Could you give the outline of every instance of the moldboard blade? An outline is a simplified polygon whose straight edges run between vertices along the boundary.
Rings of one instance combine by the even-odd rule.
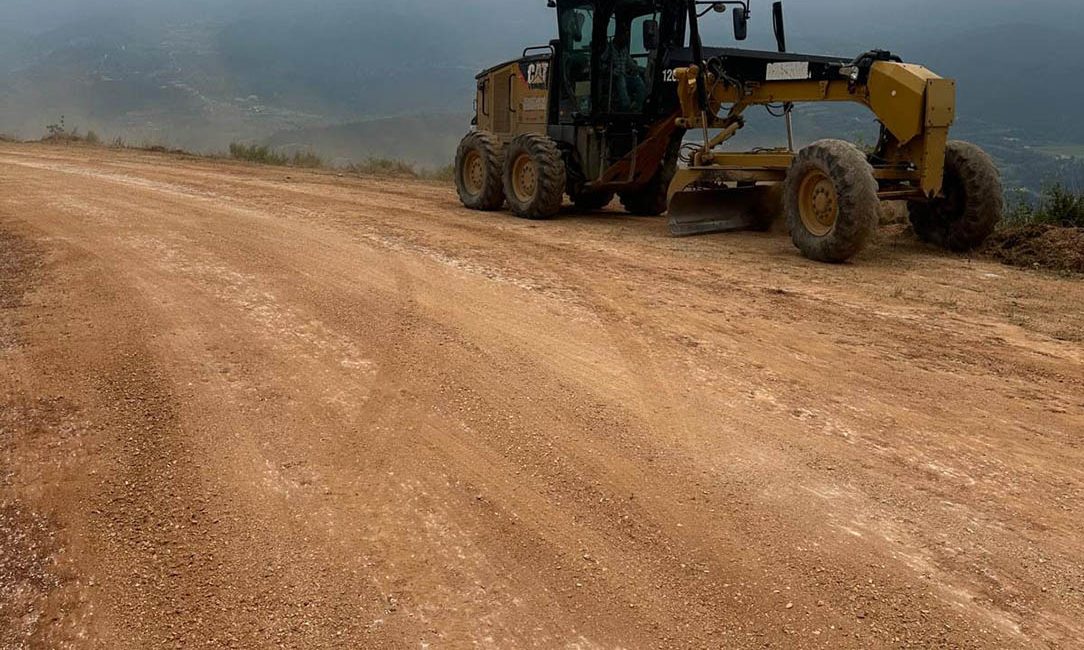
[[[670,233],[677,237],[743,230],[762,230],[770,226],[771,220],[778,212],[777,194],[769,185],[746,188],[695,190],[682,191],[674,195],[668,208]]]

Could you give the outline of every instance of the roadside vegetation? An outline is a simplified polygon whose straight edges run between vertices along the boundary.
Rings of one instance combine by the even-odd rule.
[[[98,145],[102,142],[96,131],[88,130],[85,134],[81,134],[78,127],[68,128],[65,122],[65,118],[62,114],[58,122],[46,126],[47,132],[46,136],[41,140],[44,142],[57,143],[82,143],[90,145]]]
[[[226,152],[200,154],[153,142],[132,143],[118,136],[106,144],[98,134],[92,130],[81,132],[78,127],[68,127],[65,116],[61,116],[58,121],[46,127],[46,133],[39,141],[43,143],[52,144],[93,146],[107,146],[111,148],[184,155],[214,159],[229,159],[264,165],[311,169],[323,169],[349,173],[361,176],[383,176],[436,181],[453,181],[454,165],[448,165],[434,169],[418,167],[412,163],[396,159],[371,157],[362,162],[341,166],[332,165],[312,151],[299,151],[286,153],[266,145],[231,142]],[[13,137],[0,135],[0,140],[14,142],[20,141]]]
[[[1067,273],[1084,273],[1084,195],[1059,183],[1044,186],[1037,201],[1031,202],[1021,197],[1017,197],[1000,229],[988,241],[985,249],[988,254],[1005,263],[1016,266],[1047,269]]]
[[[1076,192],[1060,183],[1053,183],[1044,187],[1039,196],[1038,200],[1034,203],[1018,198],[1006,218],[1007,225],[1027,225],[1042,224],[1066,227],[1084,228],[1084,193]]]
[[[329,169],[343,171],[361,176],[385,176],[411,179],[449,181],[453,180],[454,166],[450,165],[433,170],[418,167],[411,163],[396,159],[371,157],[360,163],[352,163],[344,167],[338,167],[328,164],[319,156],[311,152],[296,152],[290,155],[275,150],[265,145],[231,143],[229,147],[229,158],[267,165],[319,169]]]
[[[383,158],[370,157],[365,162],[352,164],[347,169],[353,173],[365,175],[391,176],[425,180],[451,181],[454,177],[454,165],[449,165],[436,169],[429,169],[419,168],[410,163],[399,160]]]
[[[295,152],[291,155],[276,151],[265,145],[250,144],[250,145],[234,142],[229,145],[229,158],[260,164],[278,166],[287,166],[305,168],[322,168],[326,166],[323,160],[317,155],[311,151]]]

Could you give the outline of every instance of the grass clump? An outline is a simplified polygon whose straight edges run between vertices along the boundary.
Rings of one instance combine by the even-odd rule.
[[[289,159],[289,165],[294,167],[311,168],[321,168],[325,166],[323,159],[315,153],[311,151],[295,152]]]
[[[81,134],[77,126],[70,129],[66,126],[65,116],[62,115],[58,122],[46,126],[46,134],[41,141],[46,143],[61,144],[85,144],[95,146],[101,144],[101,138],[94,130],[88,130],[85,134]]]
[[[391,176],[411,178],[419,178],[418,172],[413,165],[404,161],[386,158],[370,157],[364,162],[351,164],[348,169],[353,173],[361,175],[368,175]]]
[[[232,159],[268,165],[285,166],[289,159],[284,155],[274,151],[268,146],[254,144],[250,145],[234,142],[229,145],[229,155]]]
[[[451,164],[431,170],[425,170],[421,176],[427,180],[444,181],[450,182],[454,180],[455,168],[454,164]]]
[[[346,169],[352,173],[364,176],[386,176],[412,179],[442,181],[451,181],[454,177],[454,165],[448,165],[434,169],[420,168],[411,163],[402,160],[376,157],[371,157],[362,163],[353,163]]]
[[[266,165],[312,168],[324,167],[324,161],[316,154],[310,151],[293,153],[289,155],[276,151],[269,146],[253,144],[249,145],[235,142],[229,145],[229,157],[233,159]]]

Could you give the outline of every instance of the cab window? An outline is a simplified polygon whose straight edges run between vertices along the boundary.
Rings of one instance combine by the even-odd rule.
[[[585,114],[591,113],[591,71],[592,37],[594,26],[594,9],[592,1],[566,5],[559,11],[559,34],[563,50],[561,78],[564,84],[562,91],[567,101],[571,101],[574,111]]]
[[[618,3],[609,19],[606,30],[607,42],[602,57],[602,69],[604,76],[600,94],[609,113],[620,113],[637,114],[642,112],[647,98],[650,92],[656,64],[655,53],[645,48],[644,35],[650,22],[657,31],[659,16],[651,0],[626,0]]]

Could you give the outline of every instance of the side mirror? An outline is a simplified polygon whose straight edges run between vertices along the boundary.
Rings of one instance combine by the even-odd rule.
[[[783,2],[778,1],[773,4],[773,28],[779,52],[786,52],[787,48],[783,8]]]
[[[733,11],[734,31],[735,39],[741,41],[746,40],[748,35],[748,15],[746,11],[743,7],[735,7]]]
[[[643,47],[647,52],[652,52],[658,48],[659,44],[659,23],[655,20],[648,20],[643,23]]]

